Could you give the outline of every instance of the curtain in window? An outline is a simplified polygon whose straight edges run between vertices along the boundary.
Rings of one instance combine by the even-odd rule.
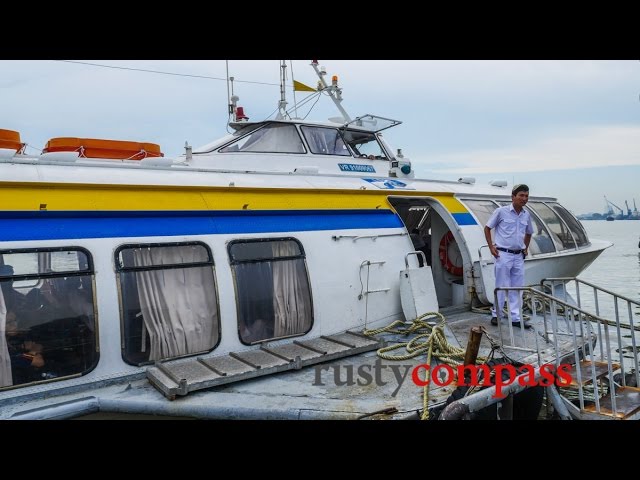
[[[150,361],[210,350],[217,341],[217,311],[211,267],[192,267],[136,272],[136,278],[140,305],[143,316],[144,326],[150,336]],[[134,251],[134,264],[139,266],[188,263],[198,261],[196,249],[186,247],[167,249],[138,249]]]
[[[7,310],[2,291],[0,289],[0,387],[13,385],[10,356],[6,339],[6,324]]]
[[[273,301],[275,317],[275,337],[283,336],[301,333],[307,330],[310,323],[311,309],[309,288],[303,262],[301,259],[273,261]],[[298,255],[298,251],[294,242],[273,242],[272,246],[274,258]]]

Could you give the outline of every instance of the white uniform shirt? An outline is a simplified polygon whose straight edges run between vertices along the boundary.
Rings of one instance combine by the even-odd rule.
[[[515,250],[520,250],[525,248],[524,239],[525,234],[533,234],[534,230],[532,224],[531,217],[528,211],[523,208],[519,215],[514,208],[512,203],[508,205],[500,207],[495,210],[486,224],[489,228],[495,228],[495,243],[497,247]]]

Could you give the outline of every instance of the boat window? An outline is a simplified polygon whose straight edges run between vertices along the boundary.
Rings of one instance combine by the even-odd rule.
[[[549,206],[564,220],[574,237],[579,247],[589,245],[588,237],[582,225],[572,214],[558,203],[548,203]]]
[[[136,365],[210,351],[218,344],[220,327],[213,261],[209,247],[199,242],[186,243],[125,245],[116,250],[116,268],[118,272],[123,341],[122,348],[123,359],[128,363]]]
[[[484,227],[494,211],[496,209],[500,206],[490,200],[476,200],[464,199],[463,201],[469,208],[475,216],[479,223],[484,229]],[[491,237],[493,240],[495,235],[495,231],[493,228],[491,231]]]
[[[222,153],[237,152],[281,153],[304,153],[305,151],[302,141],[294,125],[274,123],[268,123],[261,128],[256,130],[226,146],[218,151]]]
[[[529,253],[533,256],[541,254],[552,253],[556,251],[555,244],[548,229],[532,210],[528,206],[524,206],[529,212],[531,216],[534,231],[529,247]]]
[[[85,374],[94,368],[98,361],[96,314],[94,298],[94,274],[91,256],[86,250],[76,247],[50,249],[25,249],[0,252],[0,329],[4,334],[0,336],[0,388],[8,388],[50,380]]]
[[[304,252],[298,240],[290,239],[278,239],[235,241],[230,243],[229,250],[235,283],[238,306],[238,324],[240,338],[243,343],[248,344],[269,340],[306,334],[311,329],[313,319],[312,302]]]
[[[494,211],[499,205],[492,201],[488,200],[474,200],[464,199],[463,201],[469,208],[473,213],[480,224],[484,227]]]
[[[532,209],[549,229],[550,235],[559,250],[574,249],[576,246],[574,239],[570,231],[566,225],[554,211],[548,206],[541,202],[528,202],[528,207]]]
[[[356,157],[367,157],[373,159],[387,159],[386,155],[383,150],[376,137],[373,133],[350,130],[343,131],[344,138]]]
[[[337,129],[316,127],[303,126],[301,129],[312,153],[317,154],[351,156],[351,155],[338,130]]]

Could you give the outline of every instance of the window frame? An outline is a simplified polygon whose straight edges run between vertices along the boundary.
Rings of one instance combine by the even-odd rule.
[[[385,148],[384,143],[376,132],[365,131],[346,128],[341,128],[339,129],[342,133],[342,137],[345,144],[348,148],[354,158],[364,159],[369,157],[369,155],[373,155],[375,160],[382,160],[389,161],[395,158]],[[382,155],[364,154],[357,150],[355,148],[352,144],[347,141],[346,134],[356,134],[371,135],[378,146]]]
[[[121,357],[124,362],[129,365],[140,367],[153,364],[155,361],[148,360],[143,362],[132,362],[125,357],[125,350],[126,346],[125,337],[125,317],[121,274],[126,273],[148,271],[167,270],[203,267],[211,266],[216,302],[217,330],[217,341],[210,350],[162,359],[161,362],[176,360],[182,358],[208,354],[212,352],[220,345],[222,338],[222,319],[220,315],[220,299],[214,259],[212,251],[209,245],[201,241],[187,241],[185,242],[164,242],[130,243],[119,245],[114,252],[114,262],[116,277],[116,283],[118,299],[118,307],[120,319],[120,337]],[[125,267],[119,264],[120,253],[124,250],[136,248],[193,246],[195,245],[204,247],[209,261],[184,264],[170,264],[142,267],[143,266]]]
[[[237,137],[215,149],[216,153],[225,155],[228,154],[261,154],[294,155],[304,155],[309,153],[309,151],[301,133],[298,128],[298,125],[293,123],[268,121],[262,125],[252,129],[244,134]],[[303,148],[303,152],[287,152],[265,151],[242,151],[242,150],[227,152],[221,151],[224,149],[240,141],[246,137],[266,128],[272,125],[292,126],[296,132]]]
[[[33,253],[38,253],[79,251],[83,253],[87,259],[87,269],[83,270],[46,272],[34,274],[13,275],[9,277],[0,277],[3,278],[11,278],[15,281],[21,281],[33,279],[43,279],[65,276],[80,276],[88,274],[95,276],[94,266],[92,257],[88,249],[78,246],[72,246],[68,247],[46,247],[24,248],[0,250],[0,255],[10,254]]]
[[[315,322],[315,311],[313,299],[313,290],[305,251],[301,242],[297,238],[291,237],[277,237],[273,238],[265,237],[255,238],[235,239],[228,242],[227,249],[233,279],[236,308],[236,322],[238,337],[239,341],[244,345],[254,345],[259,344],[307,335],[313,329]],[[309,327],[305,332],[260,340],[252,342],[245,342],[242,338],[240,328],[241,328],[240,321],[241,316],[237,276],[234,266],[242,264],[252,264],[261,263],[267,261],[275,261],[296,260],[302,259],[305,269],[306,278],[309,291],[310,319],[310,323]],[[283,257],[277,257],[263,258],[248,260],[235,260],[231,251],[233,245],[247,243],[277,242],[279,241],[292,241],[296,243],[300,251],[299,255]]]
[[[573,242],[573,247],[563,248],[564,244],[556,242],[555,238],[552,238],[556,247],[556,253],[559,253],[569,251],[576,251],[579,249],[578,244],[573,233],[566,222],[564,220],[559,213],[555,211],[552,206],[548,204],[548,201],[540,200],[528,201],[527,205],[532,204],[541,204],[545,206],[559,219],[561,223],[564,227],[569,233]],[[529,207],[531,211],[535,212],[538,218],[542,220],[542,216],[533,207]],[[554,233],[547,223],[543,221],[542,223],[547,226],[549,232]],[[557,233],[555,235],[559,237]]]
[[[313,155],[320,155],[342,157],[349,157],[353,158],[353,152],[350,146],[346,142],[342,133],[341,129],[334,127],[325,126],[307,125],[300,125],[300,132],[302,136],[308,147],[308,151]],[[314,129],[325,130],[335,130],[346,148],[346,154],[333,153],[315,152],[313,151],[311,143],[307,137],[305,132],[308,128],[310,131]]]
[[[478,225],[482,226],[483,229],[486,225],[481,222],[476,212],[470,205],[468,202],[477,201],[486,201],[495,204],[497,208],[510,205],[512,201],[506,198],[502,199],[502,198],[479,196],[463,195],[465,196],[457,197],[465,206],[475,219]],[[528,202],[525,208],[533,219],[540,222],[547,233],[551,233],[549,226],[533,208],[528,204],[535,203],[541,203],[545,204],[548,202],[544,201],[533,200]],[[554,240],[552,235],[548,235],[553,244],[554,250],[551,252],[531,254],[531,258],[535,258],[553,255],[566,250],[559,249],[560,245]],[[492,240],[494,235],[494,229],[491,229]],[[557,217],[562,220],[560,216],[554,211]],[[532,234],[532,241],[534,237]]]
[[[99,312],[97,300],[95,272],[93,258],[90,252],[87,248],[75,245],[70,246],[50,247],[16,248],[4,249],[0,250],[0,254],[3,258],[3,265],[5,265],[4,259],[4,255],[9,254],[23,254],[33,253],[38,255],[42,253],[61,252],[82,252],[85,256],[87,263],[87,268],[73,271],[45,272],[34,274],[13,275],[0,277],[0,281],[10,279],[14,281],[37,280],[36,284],[31,288],[35,288],[47,279],[66,277],[88,276],[90,278],[92,291],[91,299],[93,307],[94,333],[94,350],[92,351],[93,361],[85,370],[67,375],[53,378],[46,378],[10,386],[0,387],[0,392],[15,389],[48,383],[67,380],[84,376],[95,370],[99,363],[101,355],[100,344],[100,333]]]
[[[565,225],[570,233],[574,241],[576,250],[590,246],[591,244],[590,240],[585,228],[577,217],[570,212],[567,208],[562,205],[557,201],[550,202],[550,201],[542,202],[549,207],[561,220]],[[577,225],[581,230],[586,240],[586,244],[579,245],[574,231],[570,227],[570,226],[560,213],[558,213],[554,207],[554,204],[558,206],[571,217],[575,220]]]
[[[500,200],[496,200],[495,198],[479,197],[464,197],[456,198],[461,201],[469,213],[471,213],[475,220],[477,224],[482,226],[483,229],[486,225],[481,222],[479,217],[474,208],[473,208],[466,202],[481,201],[485,201],[493,203],[496,207],[493,211],[501,207]],[[491,215],[490,213],[489,219]]]

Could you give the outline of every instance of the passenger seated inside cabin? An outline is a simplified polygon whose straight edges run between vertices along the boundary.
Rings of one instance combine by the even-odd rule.
[[[43,354],[43,345],[30,339],[28,333],[19,329],[17,319],[14,312],[8,312],[7,314],[5,327],[7,344],[11,365],[13,385],[18,385],[48,378],[53,378],[51,374],[45,373],[44,368],[46,363]]]
[[[70,276],[43,278],[41,288],[34,288],[26,295],[28,307],[25,311],[25,325],[29,326],[30,335],[44,346],[49,368],[57,376],[69,375],[89,368],[94,359],[95,343],[95,320],[91,293],[90,289],[84,290],[83,280],[89,277]]]
[[[13,288],[14,279],[10,278],[0,281],[1,289],[6,308],[5,329],[5,335],[12,373],[12,380],[10,384],[17,385],[42,379],[41,372],[45,364],[42,345],[34,341],[30,338],[28,329],[20,329],[18,325],[18,316],[23,315],[27,309],[27,300],[25,296]],[[0,277],[13,276],[15,270],[10,264],[0,265]]]
[[[0,280],[0,284],[8,312],[9,311],[17,312],[24,308],[26,301],[26,296],[14,289],[13,284],[14,283],[12,279]],[[0,277],[6,277],[14,275],[14,268],[10,265],[6,264],[4,265],[0,265]]]
[[[0,315],[0,327],[3,337],[0,343],[0,387],[13,386],[84,373],[95,366],[98,357],[95,334],[95,316],[92,303],[93,297],[91,276],[88,265],[60,265],[59,256],[71,261],[80,254],[56,251],[57,258],[49,252],[11,252],[11,256],[0,253],[0,307],[4,307]],[[16,268],[4,263],[8,257],[17,259]],[[43,267],[51,264],[60,270],[69,269],[66,274]]]
[[[81,276],[63,277],[45,278],[42,283],[42,287],[32,289],[27,295],[27,299],[33,308],[42,312],[45,316],[53,318],[83,316],[92,317],[94,310],[91,289],[85,287]]]

